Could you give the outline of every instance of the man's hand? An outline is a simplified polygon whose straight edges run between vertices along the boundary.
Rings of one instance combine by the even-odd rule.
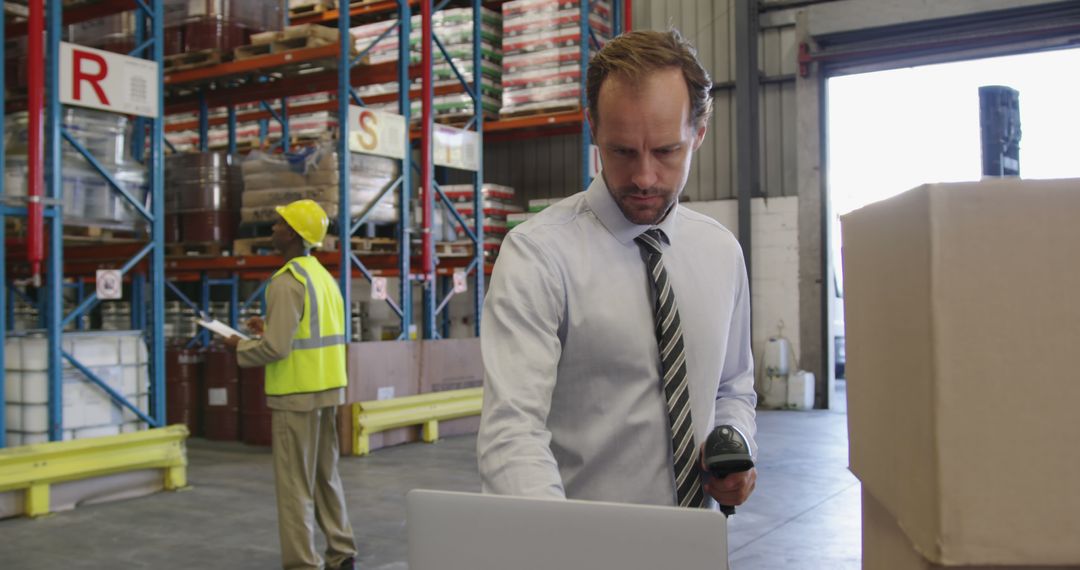
[[[242,339],[238,335],[233,335],[223,340],[223,343],[230,349],[235,351],[239,343]]]
[[[248,329],[255,335],[260,336],[264,333],[264,321],[261,317],[257,316],[253,316],[247,320],[245,324]]]
[[[743,504],[754,490],[756,483],[756,468],[752,468],[748,471],[733,473],[722,479],[717,479],[708,475],[703,489],[721,505],[736,506]]]

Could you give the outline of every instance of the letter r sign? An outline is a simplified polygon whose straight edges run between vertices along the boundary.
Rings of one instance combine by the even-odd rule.
[[[63,104],[156,118],[159,110],[159,94],[161,81],[157,62],[113,53],[68,43],[60,42],[60,100]]]
[[[84,84],[88,84],[97,97],[99,103],[106,106],[110,105],[109,100],[100,83],[108,76],[108,65],[103,56],[81,49],[72,49],[73,67],[72,71],[73,91],[73,98],[78,101],[84,101]]]

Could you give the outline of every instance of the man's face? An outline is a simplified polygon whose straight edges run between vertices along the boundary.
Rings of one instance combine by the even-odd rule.
[[[590,117],[594,139],[599,149],[603,166],[602,174],[612,196],[627,219],[635,224],[650,225],[660,222],[677,199],[686,182],[693,152],[702,142],[706,129],[691,124],[689,94],[681,71],[677,68],[668,68],[651,73],[635,82],[616,76],[607,77],[600,87],[597,104],[598,117]]]
[[[271,243],[277,251],[284,253],[290,244],[295,234],[294,231],[279,215],[272,227]]]

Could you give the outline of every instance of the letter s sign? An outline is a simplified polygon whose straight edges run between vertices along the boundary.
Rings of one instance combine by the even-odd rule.
[[[370,111],[366,110],[361,112],[358,123],[361,133],[357,133],[360,146],[366,151],[373,151],[378,147],[379,143],[378,133],[375,129],[378,124],[378,117]]]

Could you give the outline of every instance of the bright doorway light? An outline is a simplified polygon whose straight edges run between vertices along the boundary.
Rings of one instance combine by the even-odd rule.
[[[981,179],[978,87],[986,85],[1005,85],[1019,91],[1022,138],[1020,144],[1020,171],[1023,178],[1080,178],[1080,106],[1077,102],[1080,85],[1080,48],[891,70],[828,79],[828,189],[832,207],[832,252],[838,285],[841,289],[839,216],[926,183],[973,181]]]

